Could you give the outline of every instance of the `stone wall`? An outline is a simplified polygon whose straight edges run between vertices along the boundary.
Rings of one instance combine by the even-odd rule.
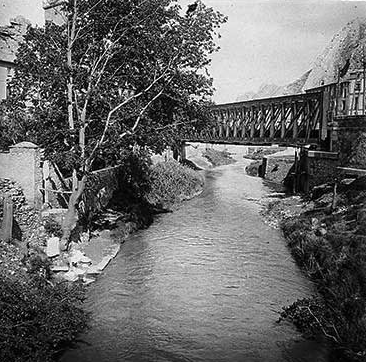
[[[339,117],[333,122],[332,133],[332,144],[333,150],[339,152],[340,165],[342,166],[366,169],[366,116],[345,116],[343,117]]]
[[[27,204],[26,198],[20,185],[12,180],[0,178],[0,225],[3,215],[3,205],[5,197],[10,197],[13,203],[13,227],[12,234],[14,239],[25,242],[30,242],[33,244],[42,244],[45,239],[45,235],[44,230],[39,212]]]
[[[273,181],[278,183],[282,183],[285,179],[293,166],[295,160],[294,156],[264,156],[263,159],[260,176],[268,180]]]
[[[299,175],[300,181],[299,189],[305,191],[309,191],[314,186],[333,182],[340,176],[340,172],[337,168],[340,164],[338,153],[334,152],[326,152],[320,151],[306,150],[300,159],[299,164],[300,173]]]
[[[0,178],[5,178],[17,182],[21,187],[24,193],[26,200],[30,206],[38,209],[42,206],[43,198],[41,191],[42,185],[41,153],[40,148],[32,143],[28,142],[23,142],[11,147],[9,152],[0,153]]]

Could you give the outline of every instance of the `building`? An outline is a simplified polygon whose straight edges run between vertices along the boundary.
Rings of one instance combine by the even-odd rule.
[[[7,84],[13,73],[15,65],[14,63],[18,47],[27,29],[27,26],[31,24],[30,22],[22,16],[18,16],[14,19],[11,19],[9,25],[0,26],[0,100],[6,99],[7,95]],[[59,25],[63,24],[66,21],[64,13],[62,11],[62,5],[65,4],[66,0],[45,0],[43,3],[45,21],[51,21]]]
[[[65,14],[62,9],[62,5],[66,4],[68,2],[65,0],[45,0],[43,4],[44,14],[45,18],[45,22],[52,22],[58,25],[60,25],[65,24],[66,20]]]
[[[0,27],[0,100],[6,99],[7,93],[7,84],[13,72],[15,59],[17,50],[20,42],[25,33],[30,22],[23,17],[19,16],[14,19],[11,19],[9,25],[3,26]]]
[[[347,79],[340,82],[338,88],[338,94],[337,115],[364,115],[366,110],[365,103],[365,92],[366,74],[365,70],[358,69],[351,72],[347,78]]]

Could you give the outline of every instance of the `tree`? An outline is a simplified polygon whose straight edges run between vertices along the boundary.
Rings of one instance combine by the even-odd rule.
[[[8,103],[11,114],[23,115],[17,123],[18,129],[27,128],[29,138],[45,148],[47,156],[73,174],[73,187],[63,228],[64,247],[77,220],[77,206],[88,176],[96,160],[112,149],[117,158],[120,150],[132,144],[139,144],[160,150],[173,141],[173,136],[179,127],[193,121],[189,117],[193,114],[205,114],[204,109],[212,92],[212,81],[204,71],[210,62],[209,55],[218,49],[214,42],[218,28],[227,18],[200,2],[194,12],[185,15],[175,0],[66,0],[61,10],[66,22],[60,26],[48,22],[44,28],[29,28],[17,54],[15,75],[11,85],[11,96]],[[26,126],[30,119],[38,125],[30,132]],[[158,134],[163,137],[160,142],[156,142]]]

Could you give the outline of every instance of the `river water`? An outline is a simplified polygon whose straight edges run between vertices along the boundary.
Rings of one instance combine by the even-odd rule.
[[[177,361],[226,361],[261,362],[300,361],[307,362],[326,361],[324,351],[320,344],[304,341],[289,323],[276,323],[280,309],[301,297],[309,296],[313,291],[313,287],[300,272],[289,253],[281,234],[265,224],[259,213],[260,203],[270,191],[259,179],[244,175],[245,161],[225,166],[206,172],[206,184],[204,192],[198,197],[186,203],[174,213],[161,215],[149,229],[140,231],[127,239],[120,252],[97,282],[90,287],[87,307],[93,314],[93,322],[90,330],[85,334],[75,350],[67,351],[61,362]]]

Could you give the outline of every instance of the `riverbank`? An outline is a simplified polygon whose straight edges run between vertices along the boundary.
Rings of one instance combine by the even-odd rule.
[[[152,223],[155,213],[169,212],[178,208],[181,202],[197,196],[203,189],[204,180],[201,174],[170,159],[170,161],[151,166],[148,179],[144,176],[129,177],[121,193],[115,197],[107,210],[93,223],[95,228],[81,234],[80,239],[71,243],[68,252],[47,259],[47,246],[33,248],[27,257],[23,259],[19,243],[0,243],[0,303],[2,307],[0,322],[5,332],[0,335],[0,359],[8,362],[17,361],[51,361],[66,347],[71,345],[75,340],[76,336],[86,328],[90,317],[83,307],[86,292],[85,285],[92,283],[108,264],[118,253],[121,245],[128,235],[139,229],[148,227]],[[52,237],[60,231],[58,224],[47,220],[43,227]],[[74,283],[65,282],[65,278]]]
[[[243,171],[248,161],[242,159],[242,152],[231,149],[232,155],[239,161],[235,164],[206,171],[205,191],[199,197],[185,203],[175,212],[159,216],[149,228],[131,235],[114,262],[110,264],[101,281],[93,284],[89,287],[87,308],[93,312],[91,327],[82,337],[83,343],[79,343],[76,349],[68,350],[62,358],[63,362],[105,362],[119,359],[129,361],[175,360],[230,361],[261,361],[272,362],[301,360],[305,362],[321,361],[318,357],[321,353],[315,343],[305,342],[289,323],[277,327],[278,309],[292,300],[311,295],[312,287],[290,259],[281,234],[264,225],[259,217],[260,203],[269,191],[260,179],[246,176]]]
[[[290,320],[308,338],[324,337],[330,347],[332,361],[366,361],[366,267],[365,263],[366,253],[365,245],[366,239],[365,217],[366,187],[365,180],[359,179],[354,181],[346,180],[334,190],[334,185],[324,185],[315,189],[309,197],[292,196],[271,201],[264,212],[267,224],[282,229],[294,259],[304,272],[314,283],[318,292],[317,296],[298,300],[283,310],[280,318]]]

